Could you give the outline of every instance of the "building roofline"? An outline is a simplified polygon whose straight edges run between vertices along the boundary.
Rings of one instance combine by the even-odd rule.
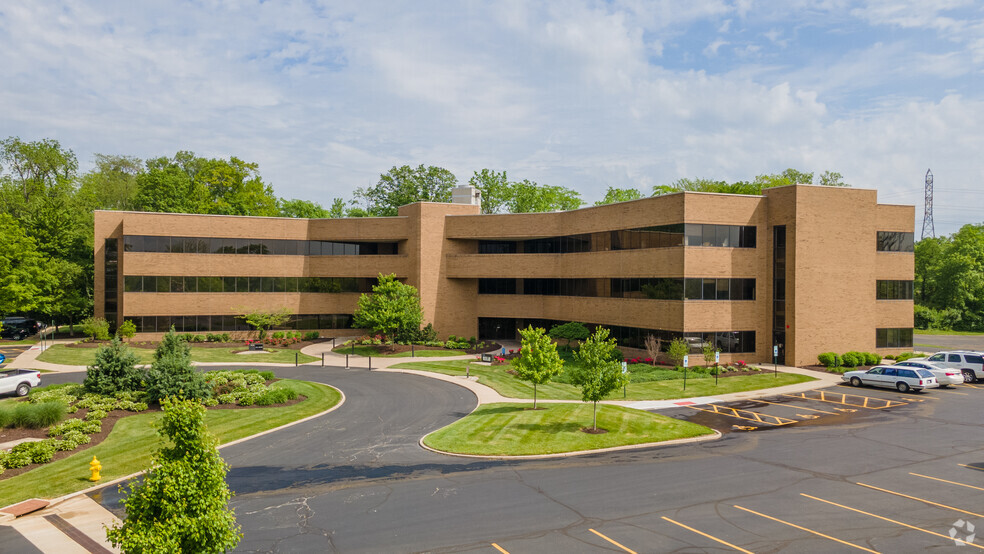
[[[122,214],[156,215],[179,216],[210,217],[245,218],[258,218],[267,220],[276,219],[291,221],[324,221],[347,220],[388,219],[396,219],[398,218],[407,219],[407,216],[378,216],[356,217],[332,218],[296,218],[280,216],[265,216],[243,215],[219,214],[198,214],[178,212],[151,212],[124,210],[114,210],[98,209],[93,212],[98,212]]]

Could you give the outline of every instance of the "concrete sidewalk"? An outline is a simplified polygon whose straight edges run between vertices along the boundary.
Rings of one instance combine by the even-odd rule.
[[[65,554],[104,554],[121,552],[106,541],[105,527],[118,523],[119,519],[88,496],[80,493],[37,512],[9,521],[1,522],[0,526],[11,528],[42,552]]]

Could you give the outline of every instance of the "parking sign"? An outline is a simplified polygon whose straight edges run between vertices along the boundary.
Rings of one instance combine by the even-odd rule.
[[[774,357],[777,357],[778,355],[778,346],[776,345],[774,345],[773,349],[773,353]]]
[[[687,355],[686,354],[683,358],[683,367],[687,368],[688,366],[689,368],[689,356]]]
[[[715,352],[715,363],[720,363],[720,352]]]

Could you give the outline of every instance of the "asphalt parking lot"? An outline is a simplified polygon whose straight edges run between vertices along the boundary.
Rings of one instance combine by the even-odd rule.
[[[32,345],[13,345],[0,343],[0,352],[5,358],[4,363],[0,364],[0,368],[4,367],[21,353],[28,349]]]

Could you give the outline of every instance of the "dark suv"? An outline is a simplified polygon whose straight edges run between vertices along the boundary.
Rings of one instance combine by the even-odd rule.
[[[40,326],[36,320],[19,317],[12,317],[3,319],[2,324],[2,330],[0,330],[0,338],[4,339],[21,340],[36,333],[40,330]]]

